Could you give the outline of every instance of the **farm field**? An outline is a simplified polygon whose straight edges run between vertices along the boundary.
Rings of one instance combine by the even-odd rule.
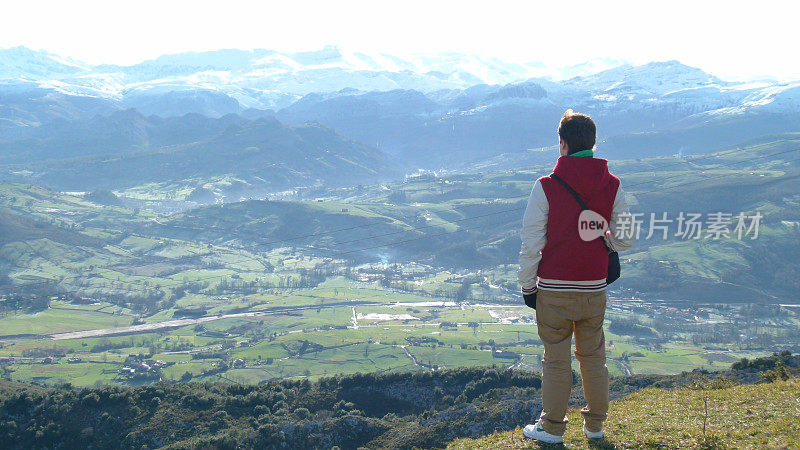
[[[164,327],[126,332],[136,315],[105,304],[72,305],[53,302],[48,310],[32,314],[12,314],[0,319],[5,340],[0,351],[5,375],[13,380],[55,384],[91,385],[109,383],[137,384],[151,380],[120,375],[120,368],[130,366],[129,356],[163,362],[159,377],[166,380],[225,380],[238,383],[253,383],[295,377],[315,378],[339,374],[414,370],[424,371],[463,366],[509,366],[540,370],[542,347],[537,337],[534,312],[520,305],[462,302],[396,293],[375,285],[335,278],[312,289],[298,289],[283,296],[254,296],[247,299],[248,310],[180,319],[189,322],[178,326],[164,311],[158,313],[159,319],[144,317],[145,325]],[[743,357],[754,357],[766,352],[737,345],[713,350],[676,339],[664,344],[607,330],[609,369],[612,374],[640,373],[669,374],[694,369],[721,370]],[[641,302],[612,298],[608,321],[611,325],[634,304],[642,308]],[[70,337],[70,331],[97,331],[96,337]]]

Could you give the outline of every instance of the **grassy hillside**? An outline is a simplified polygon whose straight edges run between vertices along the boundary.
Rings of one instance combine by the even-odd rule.
[[[655,388],[648,388],[617,401],[612,402],[605,428],[605,438],[591,443],[581,432],[582,419],[578,410],[571,410],[568,415],[569,423],[564,446],[571,448],[800,448],[800,416],[797,411],[800,398],[800,380],[795,378],[766,384],[746,385],[715,383],[671,390]],[[541,445],[524,437],[520,427],[513,430],[495,433],[478,439],[459,439],[448,445],[447,449],[493,449],[564,448],[556,445]]]

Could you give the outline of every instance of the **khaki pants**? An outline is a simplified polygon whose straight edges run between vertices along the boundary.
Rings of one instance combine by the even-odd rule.
[[[607,414],[609,402],[609,377],[606,365],[605,342],[603,324],[607,299],[605,291],[595,292],[569,292],[538,290],[536,316],[539,335],[544,345],[542,385],[542,427],[549,433],[563,436],[568,421],[566,417],[572,384],[571,359],[570,350],[573,332],[575,336],[575,354],[580,364],[586,406],[581,410],[588,430],[592,432],[600,431]]]

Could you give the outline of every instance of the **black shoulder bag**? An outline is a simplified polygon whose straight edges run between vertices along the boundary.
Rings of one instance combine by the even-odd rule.
[[[606,281],[609,285],[615,281],[620,277],[621,270],[618,252],[612,250],[608,246],[603,238],[603,243],[607,250],[609,258],[608,271],[608,275]],[[549,176],[556,180],[564,186],[575,199],[583,210],[587,210],[589,209],[585,203],[580,197],[575,190],[554,173]]]

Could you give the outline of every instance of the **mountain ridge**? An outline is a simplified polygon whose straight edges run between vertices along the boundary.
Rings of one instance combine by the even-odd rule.
[[[323,181],[333,187],[347,180],[360,180],[365,183],[398,176],[403,172],[377,149],[355,141],[317,123],[288,126],[269,116],[247,119],[237,115],[227,115],[217,119],[195,114],[169,118],[144,116],[133,108],[79,122],[56,121],[22,139],[0,142],[4,156],[1,162],[11,172],[23,169],[31,171],[23,178],[69,190],[86,191],[96,189],[118,188],[145,183],[209,176],[234,175],[257,180],[262,189],[275,191],[313,185]],[[18,178],[11,173],[5,177]]]
[[[464,89],[481,84],[501,86],[539,80],[587,91],[612,90],[625,86],[618,79],[636,79],[629,87],[640,88],[646,84],[641,80],[653,77],[656,82],[677,88],[687,86],[696,87],[708,84],[740,85],[745,84],[725,82],[697,68],[686,66],[676,61],[655,62],[636,66],[617,60],[590,61],[574,67],[591,67],[591,70],[567,69],[559,76],[542,63],[515,63],[503,61],[498,58],[451,52],[437,55],[402,58],[385,54],[370,55],[359,52],[347,52],[333,45],[316,51],[290,53],[264,49],[246,50],[231,49],[205,52],[190,52],[166,55],[129,66],[107,65],[92,66],[68,60],[44,51],[36,52],[22,47],[0,50],[0,59],[6,68],[0,71],[0,79],[37,81],[63,92],[122,100],[127,106],[140,107],[131,96],[161,95],[165,92],[201,92],[207,95],[223,93],[243,106],[280,109],[301,96],[314,92],[335,92],[345,88],[357,88],[367,91],[415,90],[428,94],[444,89]],[[778,86],[782,83],[762,81],[762,85]],[[234,112],[232,104],[225,112]]]

